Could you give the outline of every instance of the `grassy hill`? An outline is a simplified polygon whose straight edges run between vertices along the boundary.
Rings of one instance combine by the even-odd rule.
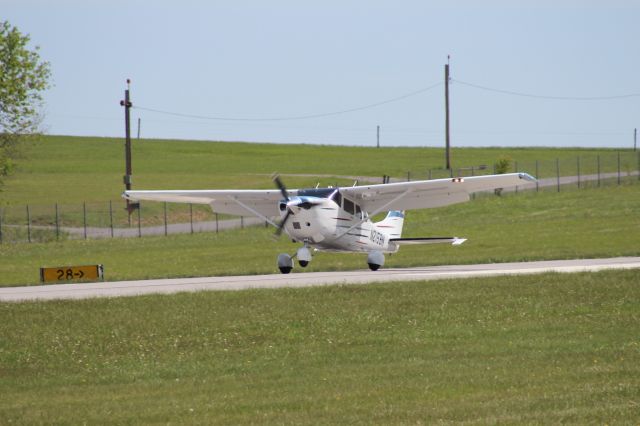
[[[439,148],[416,148],[398,147],[388,148],[300,145],[287,145],[221,142],[146,140],[133,140],[133,184],[135,189],[254,188],[272,188],[270,175],[275,172],[293,175],[285,178],[289,187],[306,187],[339,183],[350,186],[354,181],[350,178],[336,178],[336,176],[390,176],[405,178],[408,171],[412,179],[426,179],[430,169],[434,178],[448,176],[448,172],[444,170],[444,150]],[[25,157],[19,161],[16,173],[6,181],[0,193],[0,205],[50,204],[57,203],[66,204],[97,201],[118,200],[123,189],[124,161],[124,144],[122,139],[89,137],[45,136],[25,149]],[[502,148],[453,148],[452,153],[453,168],[465,168],[486,165],[489,172],[500,157],[507,156],[518,163],[518,169],[535,175],[537,159],[540,177],[555,176],[556,158],[560,161],[561,175],[576,175],[577,157],[581,157],[581,173],[596,173],[596,157],[601,156],[601,171],[616,171],[618,151],[603,149]],[[629,150],[622,150],[621,171],[638,170],[638,156]]]

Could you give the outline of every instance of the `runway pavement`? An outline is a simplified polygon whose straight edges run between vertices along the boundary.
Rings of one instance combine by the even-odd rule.
[[[81,299],[99,297],[119,297],[149,294],[168,294],[182,292],[240,290],[258,288],[307,287],[313,286],[365,284],[371,283],[427,280],[520,274],[533,274],[551,271],[560,272],[598,271],[605,269],[640,269],[640,257],[621,257],[621,258],[547,261],[512,263],[419,267],[399,269],[384,269],[374,272],[367,270],[343,272],[323,272],[264,275],[168,279],[74,284],[63,284],[0,288],[0,302],[23,301],[38,301],[60,299]]]

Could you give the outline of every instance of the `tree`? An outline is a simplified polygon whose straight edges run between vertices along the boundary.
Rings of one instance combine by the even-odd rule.
[[[42,93],[49,87],[50,69],[50,64],[40,59],[38,46],[31,49],[27,46],[30,40],[29,35],[24,35],[7,21],[0,21],[0,178],[10,173],[14,159],[17,154],[21,140],[38,133],[41,120]]]
[[[496,174],[504,174],[508,172],[511,166],[512,159],[508,156],[501,156],[498,160],[494,165],[494,169]],[[503,188],[494,188],[494,193],[499,196],[501,195]]]

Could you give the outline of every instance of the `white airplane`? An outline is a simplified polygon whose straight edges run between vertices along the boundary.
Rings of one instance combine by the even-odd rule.
[[[384,253],[396,253],[402,244],[425,244],[440,243],[461,244],[467,239],[454,237],[435,237],[401,238],[405,210],[431,208],[469,201],[471,193],[520,186],[536,180],[525,172],[508,174],[416,181],[358,186],[287,190],[278,177],[273,178],[279,190],[184,190],[124,191],[123,197],[132,201],[146,200],[210,205],[214,212],[243,216],[251,215],[258,217],[276,227],[278,236],[283,231],[295,242],[303,243],[294,256],[280,253],[277,259],[277,266],[282,273],[289,273],[293,268],[293,257],[297,258],[300,267],[306,267],[312,259],[312,250],[368,253],[367,263],[373,272],[385,264]],[[382,212],[389,212],[382,221],[374,222],[370,218]],[[279,224],[273,219],[280,216]]]

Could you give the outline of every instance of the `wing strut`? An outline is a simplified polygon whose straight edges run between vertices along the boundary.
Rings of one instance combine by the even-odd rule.
[[[264,220],[270,224],[276,227],[278,227],[278,225],[269,218],[263,215],[254,209],[241,202],[241,201],[234,197],[229,197],[229,199],[230,199],[236,203],[249,212]]]

